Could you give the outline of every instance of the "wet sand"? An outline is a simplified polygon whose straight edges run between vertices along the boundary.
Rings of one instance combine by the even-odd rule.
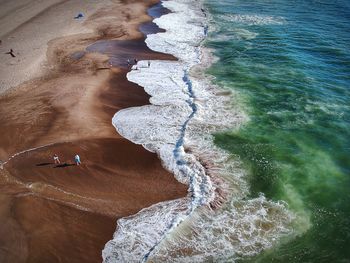
[[[147,7],[158,1],[125,1],[116,6],[118,14],[122,14],[114,24],[118,30],[111,28],[108,20],[102,20],[111,12],[117,12],[112,8],[99,10],[86,21],[87,26],[96,29],[93,33],[57,38],[49,42],[46,54],[47,64],[51,66],[39,77],[28,81],[0,96],[0,160],[4,163],[0,173],[0,262],[102,262],[101,251],[107,241],[111,239],[116,227],[116,219],[133,214],[141,209],[157,202],[178,198],[187,195],[187,187],[177,182],[172,175],[163,169],[157,156],[130,142],[118,135],[111,123],[114,113],[123,108],[147,104],[149,98],[142,88],[127,81],[126,77],[127,67],[125,59],[132,54],[139,59],[174,59],[167,55],[150,51],[143,42],[143,36],[137,29],[141,23],[150,21],[150,17],[145,15]],[[78,152],[83,164],[79,166],[74,165],[73,158]],[[61,164],[53,164],[53,154],[58,154]],[[156,29],[148,25],[147,30]],[[122,27],[124,34],[119,34]],[[99,43],[91,45],[100,39]]]

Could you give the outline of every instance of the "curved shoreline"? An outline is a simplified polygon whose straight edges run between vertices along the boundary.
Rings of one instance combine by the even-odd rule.
[[[144,143],[139,139],[140,134],[136,127],[130,127],[130,116],[134,116],[138,114],[138,109],[129,109],[120,111],[116,113],[113,119],[113,124],[121,135],[136,143],[141,144],[147,149],[158,154],[163,161],[163,165],[170,171],[174,173],[176,178],[181,182],[189,184],[189,194],[191,198],[187,208],[177,215],[175,214],[167,228],[160,232],[160,236],[144,255],[140,254],[142,263],[147,260],[151,254],[167,236],[173,230],[194,212],[195,209],[203,205],[207,205],[214,200],[214,192],[211,188],[212,184],[211,181],[204,171],[202,166],[198,163],[196,168],[200,171],[197,175],[192,164],[187,168],[189,160],[187,154],[184,150],[184,142],[186,129],[188,124],[192,119],[197,111],[197,107],[191,81],[189,77],[189,69],[201,61],[199,48],[195,47],[192,54],[193,61],[184,59],[184,57],[176,52],[170,52],[157,44],[163,41],[158,39],[154,42],[150,42],[152,35],[147,37],[146,43],[154,50],[171,53],[181,60],[178,62],[152,62],[151,69],[143,69],[145,62],[141,61],[137,64],[140,71],[146,71],[145,75],[147,77],[147,71],[151,71],[152,77],[156,77],[156,71],[163,67],[167,68],[166,64],[170,64],[172,68],[178,68],[170,73],[166,72],[161,73],[163,79],[168,78],[178,84],[181,80],[186,87],[187,93],[180,89],[179,93],[184,92],[184,99],[183,103],[188,106],[191,110],[184,110],[189,114],[184,113],[184,122],[176,125],[178,130],[173,138],[174,141],[167,141],[171,148],[174,147],[173,152],[172,162],[175,166],[170,166],[164,160],[164,154],[162,157],[162,146],[147,142],[147,135],[140,135],[145,136],[146,142]],[[153,90],[147,87],[153,83],[145,83],[137,79],[137,75],[142,74],[142,72],[131,72],[127,75],[129,80],[145,87],[146,92],[151,95],[151,102],[157,101],[163,104],[157,104],[167,106],[157,98],[157,89]],[[207,30],[207,26],[203,25],[194,30],[199,34],[194,37],[199,39],[199,44],[205,37]],[[107,243],[104,253],[104,259],[107,263],[116,260],[120,260],[120,258],[111,257],[111,249]],[[167,2],[163,4],[172,11],[176,11],[172,7],[171,3]],[[129,133],[136,128],[137,135],[136,139]],[[162,28],[162,24],[157,23],[157,19],[154,21]],[[155,136],[161,136],[159,130]],[[166,134],[170,131],[162,131]],[[115,250],[113,254],[119,254]],[[152,71],[155,64],[156,69]],[[177,80],[173,80],[175,75]],[[140,122],[135,120],[135,124]],[[161,124],[166,126],[166,122]],[[167,159],[172,158],[167,155]],[[205,16],[203,12],[201,16]],[[145,80],[144,76],[141,80]],[[152,114],[152,110],[148,113]],[[156,119],[158,117],[152,116]],[[179,95],[179,98],[183,96]]]
[[[181,262],[188,260],[199,262],[210,260],[236,259],[257,254],[273,245],[282,237],[291,232],[290,225],[293,217],[283,202],[268,201],[262,194],[259,198],[247,199],[249,188],[239,161],[233,159],[225,152],[214,146],[211,133],[230,128],[237,128],[247,117],[238,109],[233,110],[226,92],[212,85],[211,81],[203,72],[213,62],[210,53],[202,48],[200,44],[208,30],[201,3],[184,0],[163,1],[164,6],[173,12],[154,20],[159,27],[165,29],[164,33],[148,35],[146,42],[151,49],[165,53],[169,53],[178,58],[179,62],[167,62],[153,61],[151,68],[143,67],[147,62],[140,61],[138,65],[139,70],[128,73],[128,79],[142,86],[151,97],[150,101],[153,105],[122,110],[114,116],[113,123],[120,134],[135,143],[140,144],[150,151],[156,152],[161,159],[163,166],[174,174],[177,180],[189,185],[189,197],[172,202],[166,202],[144,209],[136,215],[118,221],[118,227],[113,240],[107,243],[103,252],[104,262],[117,262],[126,258],[133,262],[150,260],[156,262],[160,261]],[[259,224],[269,224],[268,230],[262,229]],[[251,235],[250,231],[257,231],[256,237]],[[192,87],[197,95],[193,97]],[[269,221],[277,221],[272,226]],[[245,229],[244,225],[249,225],[250,229]],[[236,219],[232,223],[230,217]],[[223,240],[222,235],[228,236]]]

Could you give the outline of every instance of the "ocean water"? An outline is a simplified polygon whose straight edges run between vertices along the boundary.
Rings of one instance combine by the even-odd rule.
[[[325,1],[289,1],[285,0],[257,1],[222,0],[204,2],[210,14],[209,34],[205,45],[214,50],[214,54],[219,60],[207,72],[215,77],[214,84],[236,92],[235,100],[250,118],[240,129],[215,133],[215,144],[242,160],[242,165],[247,172],[251,199],[262,193],[271,200],[282,200],[287,202],[289,211],[304,219],[295,221],[293,227],[294,236],[278,243],[265,251],[253,257],[242,257],[241,262],[350,262],[350,49],[350,2],[345,0]]]
[[[121,110],[114,115],[112,122],[119,134],[152,152],[157,153],[164,167],[174,174],[177,180],[188,185],[188,197],[156,204],[132,216],[118,220],[115,234],[105,247],[102,254],[105,263],[126,262],[349,262],[349,169],[349,90],[348,16],[346,3],[267,1],[208,1],[170,0],[161,4],[169,10],[152,21],[164,31],[147,35],[145,43],[153,50],[174,55],[179,61],[150,61],[139,61],[136,69],[127,74],[128,80],[137,84],[151,96],[149,105]]]

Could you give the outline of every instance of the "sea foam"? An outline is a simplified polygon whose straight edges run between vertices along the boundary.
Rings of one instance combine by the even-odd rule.
[[[244,171],[238,158],[234,158],[213,144],[212,133],[228,129],[236,129],[248,119],[232,101],[233,94],[229,95],[213,85],[211,80],[203,72],[214,60],[209,50],[202,48],[201,44],[207,34],[206,16],[199,1],[183,0],[163,1],[163,6],[173,11],[153,21],[167,32],[147,36],[146,43],[153,50],[171,54],[177,57],[179,61],[152,61],[149,68],[146,61],[139,61],[137,68],[126,75],[129,80],[142,86],[151,97],[151,105],[125,109],[116,113],[112,121],[117,130],[121,135],[137,144],[143,145],[147,150],[157,153],[166,169],[172,172],[177,180],[189,186],[189,193],[186,198],[160,203],[144,209],[135,215],[118,220],[117,229],[112,240],[107,243],[103,251],[103,258],[105,263],[126,262],[193,262],[236,260],[241,257],[254,255],[271,246],[282,236],[290,232],[290,224],[293,217],[288,211],[284,203],[268,201],[263,195],[256,198],[248,199],[249,188]]]
[[[228,14],[226,15],[222,15],[221,18],[222,19],[226,21],[231,22],[240,23],[248,25],[281,25],[286,23],[286,21],[283,17],[273,16],[262,15],[252,14]]]

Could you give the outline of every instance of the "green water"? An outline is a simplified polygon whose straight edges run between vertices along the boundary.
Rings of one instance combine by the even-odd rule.
[[[220,60],[207,72],[216,77],[215,83],[239,93],[236,99],[251,119],[238,131],[229,131],[215,135],[215,143],[233,154],[239,155],[248,171],[252,197],[262,192],[271,200],[283,200],[287,202],[291,211],[297,215],[294,227],[296,236],[283,242],[278,246],[254,258],[242,260],[250,262],[350,262],[350,43],[350,10],[349,3],[345,1],[336,1],[332,3],[317,1],[231,1],[223,1],[207,2],[207,7],[213,16],[212,27],[207,46],[215,50],[215,54]]]

